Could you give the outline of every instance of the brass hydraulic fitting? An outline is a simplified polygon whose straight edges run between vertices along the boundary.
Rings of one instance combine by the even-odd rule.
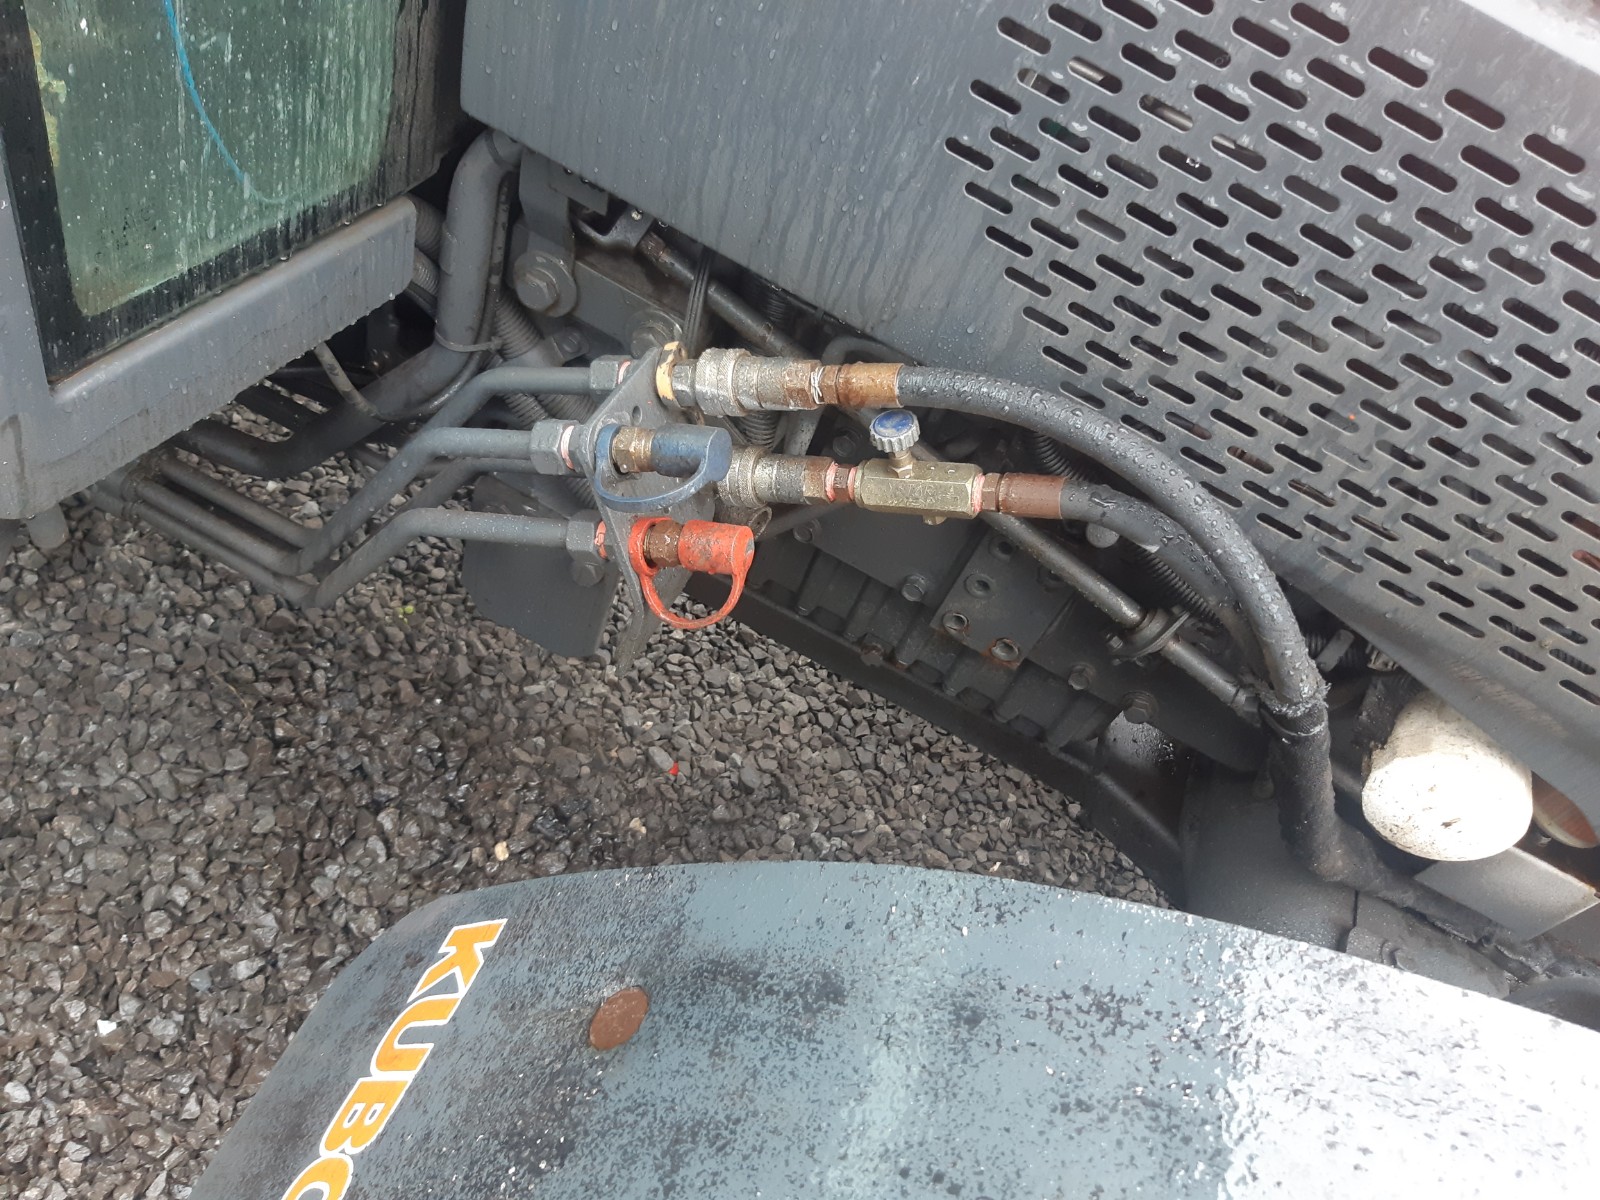
[[[870,511],[915,514],[935,522],[950,517],[971,519],[982,510],[984,472],[976,464],[913,461],[906,474],[900,474],[896,463],[888,459],[873,459],[857,467],[855,487],[855,504]]]
[[[808,410],[826,406],[853,408],[898,408],[897,383],[900,364],[854,364],[824,365],[818,361],[758,357],[740,349],[708,349],[695,360],[675,362],[658,375],[658,384],[667,383],[662,398],[683,408],[696,408],[708,415],[734,417],[754,412]]]
[[[637,474],[652,470],[652,460],[654,433],[652,429],[633,426],[626,426],[618,429],[612,440],[611,449],[612,464],[618,472],[625,474]]]

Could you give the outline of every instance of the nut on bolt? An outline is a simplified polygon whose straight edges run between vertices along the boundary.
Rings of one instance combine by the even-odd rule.
[[[915,603],[919,603],[926,597],[929,587],[928,581],[923,575],[913,574],[906,577],[901,586],[900,593],[905,600]]]
[[[572,457],[574,436],[577,426],[575,421],[542,420],[535,423],[529,434],[528,452],[531,465],[538,474],[571,475],[577,471]]]
[[[1124,696],[1122,700],[1122,715],[1129,723],[1138,725],[1147,724],[1154,720],[1158,709],[1157,701],[1150,693],[1142,691],[1133,691]]]

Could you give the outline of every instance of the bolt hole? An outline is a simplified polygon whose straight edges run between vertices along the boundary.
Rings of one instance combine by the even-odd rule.
[[[946,614],[943,619],[943,627],[952,634],[961,634],[967,629],[969,622],[967,617],[959,612],[953,611]]]
[[[969,577],[966,583],[966,587],[970,594],[978,598],[984,598],[990,596],[994,590],[994,583],[989,577],[982,575],[974,575]]]
[[[993,543],[992,549],[995,556],[1003,560],[1008,560],[1014,555],[1016,548],[1011,542],[1004,540],[1000,540]]]
[[[1021,657],[1020,648],[1010,639],[1003,638],[997,640],[991,648],[991,653],[996,660],[1007,663],[1019,661]]]
[[[642,409],[636,405],[631,410],[631,423],[636,425],[641,421],[643,414]]]

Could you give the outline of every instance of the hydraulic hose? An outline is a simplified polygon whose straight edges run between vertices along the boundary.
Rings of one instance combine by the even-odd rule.
[[[290,437],[279,441],[268,441],[211,418],[201,420],[174,438],[172,444],[224,467],[263,479],[282,479],[299,475],[339,453],[346,451],[382,427],[381,423],[348,404],[342,404],[315,416]]]
[[[453,178],[447,215],[415,199],[417,249],[410,292],[428,297],[436,313],[435,343],[370,384],[356,401],[347,401],[311,419],[293,437],[271,443],[210,418],[199,422],[173,440],[176,445],[220,465],[261,478],[282,479],[297,475],[368,438],[388,421],[406,417],[431,400],[460,387],[478,362],[477,343],[491,271],[501,185],[519,160],[520,148],[506,136],[488,131],[475,140],[464,155]],[[498,304],[493,314],[497,327],[503,319]]]
[[[1210,558],[1236,598],[1259,647],[1271,687],[1262,712],[1276,736],[1268,763],[1280,800],[1285,837],[1292,850],[1316,875],[1380,894],[1394,891],[1414,901],[1416,885],[1381,862],[1369,842],[1336,813],[1330,756],[1331,746],[1324,682],[1313,661],[1288,601],[1268,565],[1225,509],[1170,457],[1114,422],[1088,408],[1062,403],[1061,398],[1026,386],[952,370],[906,366],[899,371],[894,392],[901,405],[951,410],[1020,426],[1048,436],[1110,469],[1148,496],[1153,503],[1181,526]]]
[[[1147,553],[1152,561],[1169,571],[1179,584],[1194,594],[1207,615],[1215,617],[1256,666],[1261,663],[1255,636],[1227,582],[1180,525],[1156,507],[1110,487],[1069,481],[1061,490],[1061,519],[1097,525],[1115,532]]]

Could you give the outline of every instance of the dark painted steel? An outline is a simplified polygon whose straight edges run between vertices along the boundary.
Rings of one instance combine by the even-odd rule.
[[[400,200],[363,217],[193,307],[165,325],[106,354],[51,385],[46,376],[11,213],[0,212],[0,376],[0,516],[28,516],[93,483],[229,401],[238,392],[392,297],[409,279],[414,210]],[[0,179],[0,211],[9,202]]]
[[[453,926],[504,919],[473,984],[375,1139],[355,1156],[347,1200],[397,1197],[1118,1196],[1590,1195],[1600,1162],[1588,1124],[1600,1078],[1600,1036],[1533,1012],[1334,953],[1195,917],[1019,882],[902,868],[800,863],[685,867],[596,873],[507,885],[445,898],[408,917],[345,970],[309,1017],[193,1192],[195,1200],[273,1200],[317,1156],[321,1136]],[[644,991],[649,1007],[630,1037],[592,1040],[595,1018],[631,999],[630,1027],[644,1005],[628,988]]]

